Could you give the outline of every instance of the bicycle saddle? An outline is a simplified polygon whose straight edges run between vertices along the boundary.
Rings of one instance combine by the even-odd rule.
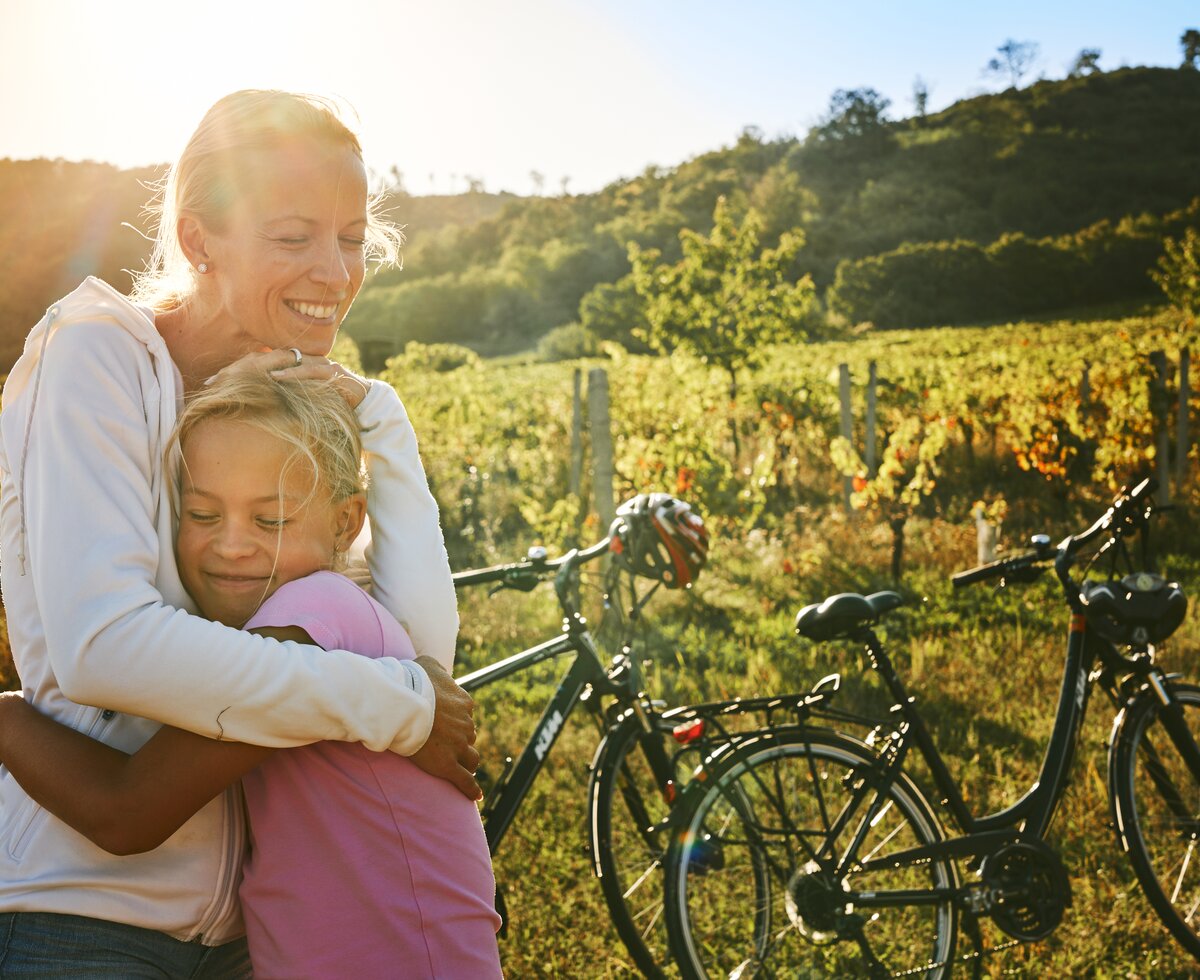
[[[868,596],[854,593],[843,593],[828,597],[820,603],[807,605],[796,616],[795,627],[796,633],[816,641],[822,641],[850,635],[859,628],[873,622],[885,613],[903,604],[904,600],[899,594],[891,591],[882,591]]]

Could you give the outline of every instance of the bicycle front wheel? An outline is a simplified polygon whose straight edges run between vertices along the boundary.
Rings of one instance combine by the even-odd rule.
[[[667,858],[666,883],[667,917],[673,952],[686,977],[949,976],[955,949],[957,872],[951,861],[936,860],[890,867],[885,859],[906,849],[944,839],[935,815],[916,786],[901,772],[885,777],[877,757],[859,741],[832,732],[760,738],[731,753],[690,803],[682,832],[674,835]]]
[[[1130,707],[1115,738],[1110,765],[1110,791],[1114,805],[1117,832],[1131,860],[1136,875],[1153,908],[1172,934],[1194,956],[1200,959],[1200,774],[1185,762],[1179,739],[1188,738],[1200,745],[1200,687],[1171,684],[1169,692],[1182,710],[1185,732],[1169,733],[1163,719],[1164,707],[1158,697],[1148,694]]]
[[[648,736],[636,719],[630,717],[608,733],[594,761],[591,788],[591,828],[593,861],[614,925],[631,957],[645,976],[653,978],[664,976],[663,968],[669,961],[669,945],[663,914],[663,861],[667,844],[666,816],[669,808],[640,740],[647,738],[669,738],[667,730]]]

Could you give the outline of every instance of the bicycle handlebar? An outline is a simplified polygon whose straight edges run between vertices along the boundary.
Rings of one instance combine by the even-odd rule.
[[[953,586],[962,587],[979,582],[998,578],[1007,581],[1024,581],[1027,577],[1031,580],[1043,571],[1037,564],[1049,557],[1042,553],[1035,551],[1000,560],[954,574],[951,579]]]
[[[452,577],[455,588],[472,585],[491,583],[499,583],[501,588],[512,588],[529,592],[539,583],[556,576],[562,568],[573,568],[586,563],[607,552],[611,541],[610,536],[583,550],[573,549],[556,559],[529,558],[522,561],[454,573]]]
[[[1156,480],[1147,477],[1128,491],[1123,490],[1100,518],[1084,531],[1067,537],[1055,548],[1050,548],[1048,538],[1033,551],[993,562],[954,574],[951,579],[955,588],[998,578],[1003,582],[1032,581],[1042,574],[1045,565],[1052,562],[1072,608],[1078,611],[1079,587],[1070,577],[1069,572],[1075,557],[1081,549],[1107,531],[1111,536],[1101,550],[1106,550],[1128,533],[1140,529],[1146,522],[1152,510],[1152,496],[1157,487]]]

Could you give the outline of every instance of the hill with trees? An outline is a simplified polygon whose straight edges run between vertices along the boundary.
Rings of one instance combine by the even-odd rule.
[[[1070,77],[963,100],[940,112],[893,119],[889,101],[871,88],[837,90],[823,119],[803,137],[771,139],[750,127],[732,144],[667,169],[653,167],[592,194],[524,197],[472,193],[434,198],[409,196],[396,181],[385,205],[409,235],[403,268],[373,275],[346,324],[371,368],[412,341],[458,343],[487,356],[529,350],[555,330],[547,347],[563,353],[609,339],[643,350],[646,298],[636,287],[630,253],[655,251],[664,265],[682,260],[681,231],[710,234],[718,201],[739,226],[751,211],[763,249],[776,249],[786,232],[790,241],[787,273],[794,282],[810,275],[817,300],[796,330],[797,338],[867,320],[882,328],[988,321],[1099,303],[1134,302],[1156,295],[1147,273],[1162,252],[1162,239],[1200,225],[1200,70],[1134,67],[1103,73],[1092,62]],[[138,226],[150,171],[120,171],[102,164],[0,160],[0,197],[11,217],[0,234],[0,360],[10,364],[22,337],[48,303],[88,272],[123,286],[146,252],[146,242],[121,222]]]
[[[809,273],[834,318],[891,327],[987,320],[1087,304],[1153,297],[1156,289],[1146,273],[1161,252],[1161,238],[1196,224],[1200,177],[1193,163],[1200,152],[1200,71],[1136,68],[1090,73],[961,101],[940,113],[892,121],[888,101],[871,89],[841,90],[833,95],[828,115],[803,138],[771,140],[748,128],[735,144],[685,162],[672,170],[652,169],[587,196],[519,199],[490,221],[427,233],[415,227],[404,271],[376,276],[359,302],[347,327],[359,340],[457,342],[490,354],[531,347],[544,332],[576,320],[599,338],[629,342],[645,317],[631,274],[630,247],[660,250],[664,262],[681,259],[680,230],[708,233],[720,198],[738,218],[752,209],[760,214],[763,245],[773,248],[785,232],[797,232],[806,242],[791,260],[794,279]],[[914,297],[906,306],[894,300],[907,291]]]

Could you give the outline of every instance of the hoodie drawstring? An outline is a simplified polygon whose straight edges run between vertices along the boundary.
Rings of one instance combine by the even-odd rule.
[[[31,433],[33,417],[40,385],[40,379],[45,360],[45,352],[51,330],[51,325],[59,313],[59,305],[51,305],[44,316],[45,325],[35,374],[33,391],[26,423],[21,459],[21,469],[19,499],[20,517],[20,546],[18,556],[21,577],[26,574],[26,463]]]

